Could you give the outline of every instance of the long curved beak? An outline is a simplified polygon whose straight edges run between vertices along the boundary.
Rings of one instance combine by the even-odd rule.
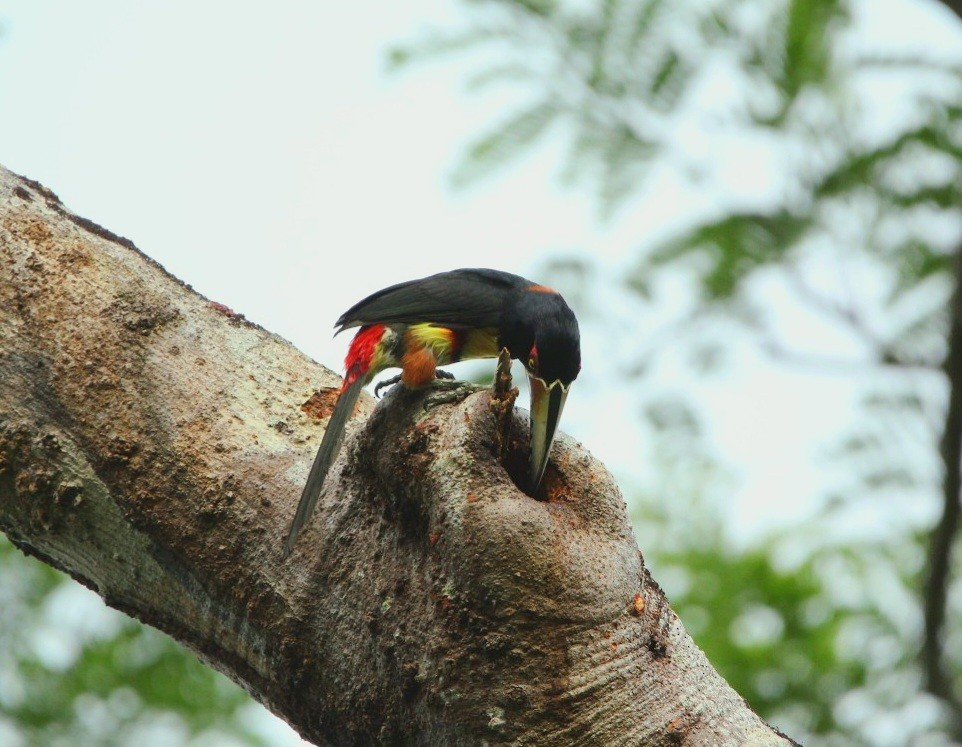
[[[540,484],[547,465],[551,447],[568,392],[566,387],[559,381],[555,381],[549,385],[543,380],[529,374],[529,380],[531,393],[530,458],[530,472],[532,488],[536,489]]]

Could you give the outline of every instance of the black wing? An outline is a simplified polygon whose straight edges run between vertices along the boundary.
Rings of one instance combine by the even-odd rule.
[[[428,322],[463,328],[496,327],[505,298],[510,294],[532,285],[531,281],[510,273],[488,269],[460,269],[394,285],[374,293],[356,304],[336,321],[337,332],[360,325],[379,323],[397,323],[410,324]]]

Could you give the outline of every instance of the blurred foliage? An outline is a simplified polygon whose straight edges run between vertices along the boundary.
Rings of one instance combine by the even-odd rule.
[[[434,32],[392,53],[397,66],[455,56],[471,65],[467,83],[474,89],[499,84],[518,94],[516,109],[473,140],[452,175],[458,186],[489,176],[548,141],[563,144],[562,183],[592,190],[602,218],[628,222],[670,180],[687,207],[672,235],[650,237],[642,224],[626,272],[615,279],[590,257],[551,262],[587,323],[605,327],[607,339],[631,341],[605,350],[608,370],[647,380],[624,395],[642,401],[640,423],[652,440],[651,477],[641,485],[638,531],[649,565],[709,658],[761,714],[797,738],[833,745],[947,744],[961,738],[943,704],[925,692],[919,657],[928,533],[939,510],[941,470],[937,446],[944,420],[947,304],[956,283],[952,268],[962,234],[962,63],[927,48],[925,38],[895,49],[873,47],[862,28],[877,6],[853,0],[598,0],[476,0],[465,2],[466,28]],[[824,435],[835,478],[819,517],[739,547],[726,538],[723,502],[733,489],[703,438],[697,410],[683,392],[661,400],[651,389],[651,371],[680,348],[701,375],[723,367],[729,351],[745,339],[778,361],[858,377],[864,402],[847,435]],[[834,332],[831,344],[798,343],[775,313],[787,306]],[[946,656],[958,685],[962,680],[962,590],[950,593]],[[626,321],[608,309],[616,292],[634,301],[637,314]],[[647,319],[658,305],[672,307],[673,319],[652,330]]]
[[[108,608],[93,594],[48,566],[24,556],[0,536],[0,744],[11,747],[42,745],[46,747],[113,747],[156,744],[201,747],[259,747],[266,742],[245,725],[243,710],[251,708],[249,696],[234,683],[200,663],[192,654],[161,633]]]

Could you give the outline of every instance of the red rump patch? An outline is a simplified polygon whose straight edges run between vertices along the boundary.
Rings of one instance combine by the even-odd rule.
[[[450,353],[452,362],[460,360],[460,355],[468,334],[468,329],[452,329],[448,331],[451,333],[451,351]]]
[[[375,350],[383,335],[386,327],[383,323],[362,327],[355,336],[350,344],[344,363],[346,371],[345,379],[342,389],[346,389],[369,370]]]

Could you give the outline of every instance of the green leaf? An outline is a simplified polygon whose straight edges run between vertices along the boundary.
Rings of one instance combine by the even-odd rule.
[[[558,114],[555,104],[550,101],[543,101],[531,107],[524,109],[498,125],[493,130],[473,142],[450,178],[457,185],[464,185],[472,183],[520,157],[546,131]]]
[[[686,256],[696,255],[707,262],[700,262],[697,268],[706,300],[715,301],[732,298],[747,278],[759,268],[777,263],[783,260],[811,226],[810,218],[782,211],[773,215],[747,213],[731,215],[714,222],[703,225],[655,250],[650,257],[651,265],[665,265]]]
[[[600,200],[603,216],[608,217],[638,190],[642,187],[645,168],[657,151],[656,143],[640,138],[634,131],[627,127],[621,127],[601,144],[602,176],[601,181]]]
[[[505,30],[498,26],[472,28],[466,32],[448,34],[433,33],[418,42],[404,45],[395,45],[388,50],[386,57],[387,66],[390,71],[396,71],[416,63],[434,60],[440,57],[469,51],[480,45],[503,38]]]
[[[782,87],[789,99],[793,99],[806,85],[822,83],[826,80],[830,58],[830,43],[833,37],[832,29],[845,14],[838,0],[791,0],[788,11],[784,45],[785,53],[781,82]]]
[[[534,15],[547,18],[553,15],[557,9],[559,4],[556,0],[509,0],[510,3]]]

